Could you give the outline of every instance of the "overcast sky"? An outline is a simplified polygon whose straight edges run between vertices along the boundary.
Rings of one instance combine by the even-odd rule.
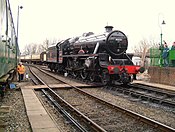
[[[85,32],[91,31],[97,33],[104,32],[104,28],[107,24],[112,25],[114,29],[123,31],[128,37],[129,45],[129,51],[142,40],[144,39],[160,41],[160,33],[161,31],[160,24],[164,19],[167,24],[162,27],[163,31],[163,39],[167,41],[170,47],[175,39],[175,0],[10,0],[15,24],[16,26],[17,10],[18,5],[23,6],[23,8],[20,12],[19,21],[19,44],[21,51],[24,47],[24,45],[32,43],[42,43],[46,39],[64,39],[69,37],[78,36]]]

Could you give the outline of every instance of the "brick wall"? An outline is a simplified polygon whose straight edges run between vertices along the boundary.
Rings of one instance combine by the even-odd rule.
[[[175,68],[167,67],[149,67],[148,72],[148,73],[151,77],[150,82],[154,83],[158,83],[162,84],[171,85],[175,86]]]

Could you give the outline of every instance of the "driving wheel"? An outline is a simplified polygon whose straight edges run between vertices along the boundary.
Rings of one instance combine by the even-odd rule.
[[[95,72],[91,72],[89,78],[91,82],[95,82],[96,79]]]
[[[87,79],[88,75],[88,73],[86,69],[83,69],[80,73],[80,75],[83,80]]]
[[[110,76],[108,72],[108,70],[104,69],[103,71],[102,69],[101,77],[101,81],[103,85],[107,85],[110,81]]]

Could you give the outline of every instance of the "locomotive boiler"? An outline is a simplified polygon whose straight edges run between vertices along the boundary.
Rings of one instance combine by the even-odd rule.
[[[126,35],[122,32],[118,30],[111,30],[114,28],[111,26],[106,26],[106,31],[100,35],[96,35],[91,32],[85,33],[79,37],[70,38],[66,40],[59,42],[56,47],[57,55],[57,63],[50,63],[49,66],[50,69],[53,70],[70,74],[75,77],[80,76],[83,80],[88,79],[93,82],[99,80],[105,85],[112,83],[116,81],[125,84],[132,82],[133,78],[135,78],[138,72],[143,72],[143,68],[140,68],[140,66],[135,66],[132,61],[132,55],[126,53],[128,46],[128,40]]]

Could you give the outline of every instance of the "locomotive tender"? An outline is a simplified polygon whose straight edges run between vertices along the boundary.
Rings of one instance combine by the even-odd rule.
[[[99,80],[105,85],[112,83],[116,81],[123,84],[128,84],[134,79],[136,79],[136,74],[145,70],[139,66],[135,66],[132,61],[132,55],[127,54],[126,51],[128,47],[128,40],[126,35],[122,32],[118,30],[111,30],[114,28],[111,26],[106,26],[106,32],[99,35],[95,35],[91,32],[85,33],[80,37],[70,38],[66,40],[61,41],[55,46],[50,47],[47,54],[48,62],[48,67],[53,71],[67,73],[72,75],[75,77],[80,76],[83,80],[88,79],[93,82]]]
[[[13,21],[12,13],[11,11],[10,4],[9,0],[0,0],[0,7],[1,5],[0,12],[0,88],[7,83],[8,79],[12,77],[12,75],[16,68],[17,62],[18,64],[19,52],[19,48],[17,42],[17,38]]]

